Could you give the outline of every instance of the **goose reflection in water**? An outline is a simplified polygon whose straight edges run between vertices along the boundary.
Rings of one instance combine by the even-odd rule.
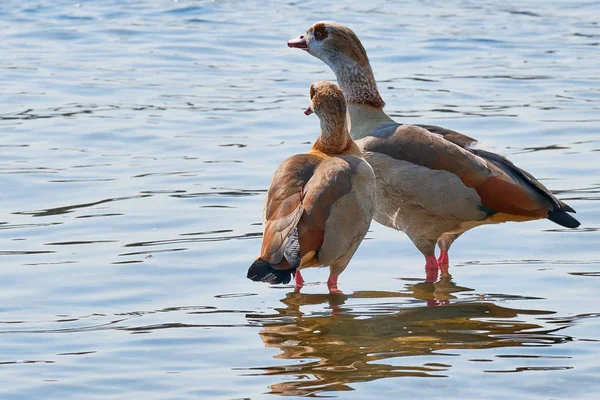
[[[263,327],[259,334],[265,346],[282,350],[275,359],[296,360],[292,363],[254,368],[261,375],[289,376],[290,380],[269,385],[270,393],[284,395],[315,395],[322,392],[353,390],[352,384],[393,377],[446,377],[452,367],[448,350],[543,346],[553,345],[569,341],[569,337],[557,334],[565,325],[541,326],[529,316],[553,314],[553,311],[514,309],[496,305],[494,301],[528,299],[518,296],[492,295],[483,301],[476,295],[462,297],[459,301],[454,294],[473,290],[457,286],[451,280],[434,284],[407,285],[406,292],[356,292],[351,295],[290,293],[280,301],[286,306],[276,309],[277,313],[266,315],[246,315],[249,319]],[[313,311],[317,305],[324,305],[320,310],[304,314],[300,308],[307,306]],[[402,359],[402,357],[431,356],[431,361],[423,363],[422,359]],[[438,303],[438,307],[423,306],[424,299],[429,305]]]

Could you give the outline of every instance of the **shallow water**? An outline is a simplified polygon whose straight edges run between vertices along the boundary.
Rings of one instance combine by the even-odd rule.
[[[600,390],[600,294],[597,287],[600,274],[600,161],[599,3],[595,2],[445,2],[335,2],[335,6],[313,1],[299,3],[222,1],[184,1],[74,2],[49,1],[5,2],[0,7],[2,74],[0,161],[1,203],[0,396],[4,399],[64,398],[228,399],[273,397],[266,394],[351,398],[464,398],[593,399]],[[578,211],[581,228],[569,231],[546,221],[483,227],[465,234],[451,249],[452,280],[423,284],[423,258],[405,236],[375,224],[339,283],[345,296],[326,295],[327,270],[308,270],[303,294],[294,294],[291,285],[269,286],[248,281],[244,274],[260,247],[262,200],[273,170],[288,155],[306,151],[318,132],[317,118],[303,116],[311,81],[334,78],[328,67],[306,53],[286,48],[286,42],[320,19],[334,19],[356,30],[368,51],[388,110],[398,121],[441,125],[480,139],[483,146],[501,152],[539,178]]]

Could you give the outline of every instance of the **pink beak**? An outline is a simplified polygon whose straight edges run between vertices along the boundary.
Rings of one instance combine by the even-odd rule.
[[[304,35],[297,38],[288,41],[288,47],[293,48],[298,48],[307,51],[308,49],[307,41],[306,41]]]
[[[305,115],[311,115],[313,112],[311,108],[309,106],[304,112]]]

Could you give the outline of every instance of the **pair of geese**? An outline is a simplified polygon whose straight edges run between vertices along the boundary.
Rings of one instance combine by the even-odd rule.
[[[337,22],[317,22],[307,30],[306,34],[288,42],[289,47],[301,49],[325,62],[335,73],[339,86],[327,81],[314,82],[310,88],[310,106],[304,113],[315,113],[320,119],[321,133],[309,152],[287,158],[275,171],[266,199],[264,213],[264,232],[261,254],[248,270],[248,279],[273,283],[288,283],[294,273],[298,292],[303,285],[302,269],[315,266],[330,266],[328,288],[331,293],[340,293],[337,281],[366,234],[372,219],[386,226],[405,232],[426,259],[426,282],[436,281],[439,272],[448,276],[448,251],[452,243],[464,232],[477,226],[512,221],[525,221],[546,218],[564,227],[576,228],[580,223],[568,214],[576,211],[556,197],[530,174],[500,155],[474,147],[476,140],[451,130],[429,125],[405,125],[394,122],[383,110],[385,104],[378,91],[366,51],[353,31]],[[441,251],[439,258],[434,257],[436,243]],[[346,121],[347,111],[351,121]]]

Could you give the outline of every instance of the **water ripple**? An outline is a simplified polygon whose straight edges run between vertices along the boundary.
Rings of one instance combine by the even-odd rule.
[[[594,204],[600,199],[599,142],[598,3],[561,0],[554,2],[412,2],[408,8],[386,0],[351,2],[134,1],[76,2],[41,0],[9,1],[0,10],[3,33],[0,162],[2,255],[0,309],[1,398],[8,398],[146,398],[261,398],[265,392],[286,395],[357,397],[439,397],[442,389],[456,398],[560,398],[595,399],[599,391],[597,349],[599,341],[598,294],[600,214]],[[435,124],[473,136],[557,189],[555,193],[575,209],[583,227],[570,231],[546,221],[490,226],[466,233],[453,248],[453,278],[424,284],[421,255],[405,236],[375,223],[341,279],[346,296],[325,294],[326,270],[309,270],[305,292],[295,295],[293,285],[257,285],[245,278],[247,268],[260,249],[262,206],[275,167],[290,155],[308,151],[319,130],[318,118],[304,116],[311,81],[335,78],[326,64],[284,44],[315,21],[314,9],[356,29],[367,50],[387,109],[400,123]]]

